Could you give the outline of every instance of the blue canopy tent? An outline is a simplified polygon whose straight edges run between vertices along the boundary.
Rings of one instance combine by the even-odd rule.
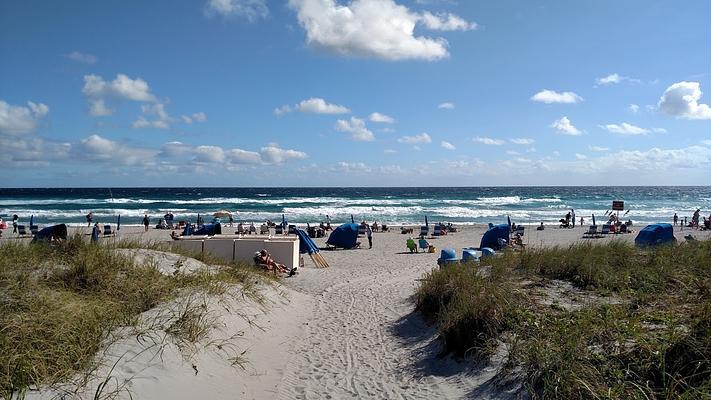
[[[647,226],[640,231],[635,239],[635,245],[640,247],[653,246],[663,244],[667,244],[675,242],[676,240],[673,234],[673,226],[667,223],[651,224]]]
[[[196,235],[205,235],[212,236],[217,234],[221,234],[221,224],[219,223],[215,223],[213,224],[205,224],[200,227],[191,234]]]
[[[46,227],[39,231],[32,240],[33,242],[42,241],[63,240],[67,240],[67,226],[64,224],[58,224],[50,227]]]
[[[484,234],[481,240],[480,248],[484,248],[486,247],[491,248],[495,250],[500,250],[499,239],[505,239],[508,243],[509,237],[510,229],[508,224],[499,224],[489,228]]]
[[[333,230],[326,242],[329,245],[338,248],[351,249],[357,247],[358,229],[358,225],[354,223],[340,225],[340,226]]]

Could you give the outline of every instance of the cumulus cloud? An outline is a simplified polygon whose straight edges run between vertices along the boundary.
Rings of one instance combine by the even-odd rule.
[[[351,117],[350,120],[337,120],[335,127],[336,131],[350,133],[351,135],[351,139],[355,141],[373,141],[375,138],[374,134],[369,130],[367,128],[364,120],[355,117]]]
[[[199,112],[189,115],[182,115],[181,118],[186,124],[191,124],[194,122],[205,122],[207,119],[207,115],[203,112]]]
[[[539,102],[547,104],[557,103],[568,104],[572,104],[577,103],[583,101],[583,98],[575,93],[570,91],[561,92],[557,92],[552,90],[544,89],[537,93],[532,96],[531,99],[532,101]]]
[[[600,86],[605,86],[617,84],[621,83],[625,81],[632,83],[641,83],[640,79],[628,77],[626,76],[622,76],[616,73],[613,73],[603,77],[596,79],[595,87]]]
[[[299,23],[305,29],[308,44],[344,56],[372,57],[392,61],[412,59],[431,60],[439,60],[449,56],[447,41],[443,38],[432,38],[414,35],[415,25],[420,24],[425,28],[436,30],[468,30],[476,28],[476,24],[468,22],[453,14],[441,14],[435,15],[428,12],[420,14],[390,0],[354,0],[344,5],[334,0],[289,0],[289,6],[296,11]]]
[[[260,149],[260,154],[262,159],[262,163],[267,164],[276,165],[280,165],[290,160],[301,159],[307,158],[306,153],[300,151],[284,149],[280,148],[275,144],[271,144]]]
[[[154,150],[136,147],[134,147],[105,138],[97,134],[94,134],[80,141],[77,147],[76,156],[79,158],[99,162],[109,162],[121,165],[148,165],[153,163],[153,159],[158,152]]]
[[[156,103],[154,104],[145,104],[141,106],[142,113],[149,116],[155,116],[154,119],[150,120],[143,116],[139,116],[137,120],[132,125],[133,128],[139,129],[144,128],[169,129],[172,119],[168,114],[163,103]]]
[[[455,105],[453,103],[449,102],[442,102],[444,103],[440,103],[438,106],[439,109],[454,109],[455,107]]]
[[[93,65],[97,62],[97,57],[91,54],[87,53],[82,53],[78,51],[74,51],[66,55],[66,57],[74,61],[81,63]]]
[[[501,145],[505,144],[505,141],[501,139],[498,139],[486,137],[476,137],[472,139],[474,142],[483,144],[488,145]]]
[[[391,124],[395,122],[395,119],[387,115],[379,113],[380,112],[374,112],[370,114],[369,119],[372,122],[388,123]]]
[[[510,139],[510,142],[514,144],[521,145],[529,145],[534,143],[535,141],[534,139],[528,138],[512,138],[514,139]]]
[[[454,14],[450,13],[443,13],[433,14],[429,12],[423,12],[421,15],[421,20],[425,27],[432,30],[451,31],[463,31],[474,30],[478,28],[478,25],[474,22],[469,22]]]
[[[441,141],[441,147],[448,150],[455,150],[456,148],[453,144],[447,141]]]
[[[664,113],[678,118],[703,120],[707,119],[711,119],[711,108],[708,104],[699,103],[703,93],[702,93],[699,82],[693,82],[682,81],[673,84],[667,88],[657,104],[659,110]]]
[[[347,107],[340,105],[332,104],[327,102],[321,98],[311,98],[301,101],[297,106],[296,104],[295,109],[301,112],[307,113],[326,114],[346,114],[352,112]],[[285,109],[290,111],[289,106],[282,106],[287,108]]]
[[[118,74],[113,81],[106,81],[101,76],[93,75],[84,75],[84,86],[82,91],[89,101],[90,113],[93,116],[105,116],[113,114],[113,110],[106,106],[105,99],[125,99],[142,102],[151,102],[155,101],[155,97],[151,92],[148,83],[140,78],[133,79],[123,74]]]
[[[205,7],[205,15],[209,17],[217,15],[225,17],[232,17],[234,16],[244,18],[251,22],[253,22],[269,16],[269,10],[266,3],[266,0],[209,0]]]
[[[412,144],[416,145],[419,144],[424,144],[431,143],[432,139],[427,133],[420,133],[422,134],[411,136],[402,136],[396,140],[401,143]]]
[[[290,105],[284,105],[274,109],[274,114],[278,117],[280,117],[292,111],[292,109]]]
[[[630,104],[627,109],[628,109],[628,111],[634,114],[638,113],[639,109],[640,109],[639,105],[635,104]]]
[[[583,132],[576,128],[566,116],[564,116],[554,122],[549,126],[555,129],[562,134],[574,136],[581,135]]]
[[[624,122],[620,124],[613,124],[601,125],[601,129],[602,128],[610,132],[625,135],[644,135],[650,132],[648,129],[643,128]]]
[[[42,103],[27,102],[27,106],[14,106],[0,99],[0,134],[7,134],[12,135],[28,133],[35,130],[41,118],[45,116],[49,111],[49,107]]]

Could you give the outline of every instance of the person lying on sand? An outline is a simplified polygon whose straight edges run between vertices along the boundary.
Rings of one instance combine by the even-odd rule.
[[[287,276],[293,276],[296,272],[296,267],[290,270],[287,269],[285,265],[275,262],[271,256],[266,250],[267,249],[262,249],[260,252],[256,252],[254,258],[255,264],[262,267],[267,271],[277,273],[284,273],[289,275]]]

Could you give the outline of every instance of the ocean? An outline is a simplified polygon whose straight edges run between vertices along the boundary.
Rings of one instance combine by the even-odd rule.
[[[177,220],[196,220],[198,213],[208,222],[213,212],[224,209],[231,211],[235,220],[244,222],[281,221],[282,213],[290,223],[317,223],[330,216],[332,223],[349,222],[352,214],[356,221],[364,220],[390,224],[420,224],[427,215],[430,222],[450,222],[458,224],[504,223],[508,215],[517,224],[555,223],[571,209],[575,210],[578,220],[582,215],[587,221],[593,213],[600,220],[609,211],[613,200],[625,201],[624,220],[630,219],[636,224],[671,221],[675,211],[681,218],[688,217],[699,207],[706,216],[711,208],[711,187],[701,187],[485,187],[405,188],[54,188],[50,189],[22,188],[0,190],[0,216],[7,221],[15,213],[26,223],[32,215],[36,224],[65,223],[82,226],[86,213],[93,212],[95,221],[113,224],[120,213],[122,224],[139,224],[145,212],[156,222],[167,212],[172,212]]]

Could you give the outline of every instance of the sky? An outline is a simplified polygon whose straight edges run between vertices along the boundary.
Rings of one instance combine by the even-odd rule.
[[[306,0],[85,1],[57,2],[0,0],[0,179],[4,187],[165,186],[419,186],[576,185],[708,185],[711,170],[711,2],[640,1]]]

